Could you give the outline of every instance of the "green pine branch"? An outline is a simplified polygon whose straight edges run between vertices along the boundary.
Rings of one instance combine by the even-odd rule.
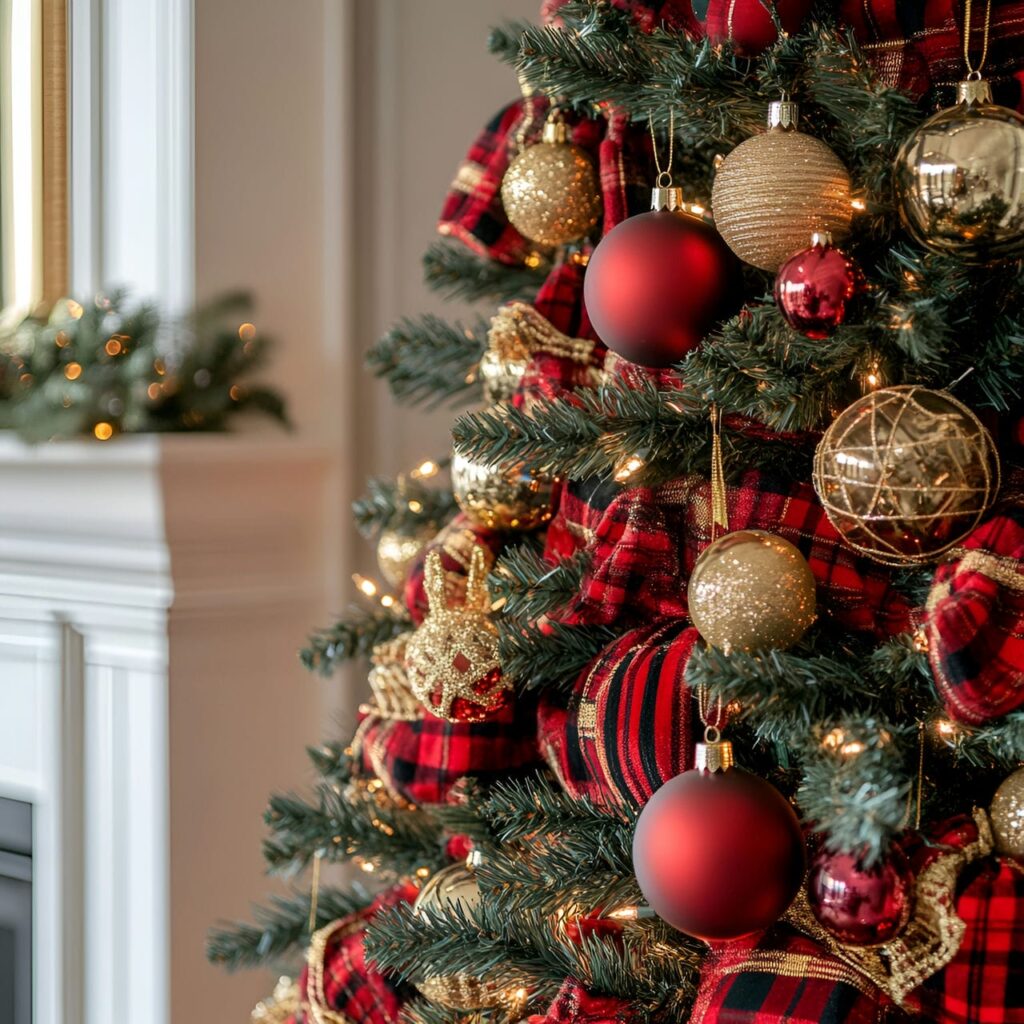
[[[507,548],[501,553],[489,578],[492,607],[499,608],[504,617],[517,623],[535,623],[542,617],[567,606],[578,593],[585,573],[590,563],[590,555],[584,550],[554,566],[546,561],[533,544],[527,543]]]
[[[474,400],[481,391],[476,378],[476,368],[486,347],[489,324],[481,319],[471,328],[449,323],[434,315],[425,315],[416,319],[404,318],[370,349],[366,357],[367,366],[375,376],[386,380],[396,401],[428,408]]]
[[[451,490],[428,486],[421,481],[408,476],[403,476],[395,480],[373,478],[368,481],[366,494],[352,503],[355,524],[363,536],[371,537],[386,529],[394,529],[406,534],[414,534],[428,527],[439,528],[459,510]]]
[[[334,862],[356,857],[367,862],[375,862],[386,876],[412,875],[421,867],[436,867],[442,860],[442,833],[438,823],[426,810],[394,806],[356,788],[335,783],[318,786],[313,799],[307,800],[295,795],[273,795],[264,819],[272,831],[264,843],[264,856],[271,871],[280,874],[293,874],[309,865],[317,855]]]
[[[504,303],[516,300],[529,300],[538,292],[551,266],[543,261],[535,267],[521,266],[512,267],[476,254],[461,243],[442,240],[431,244],[423,258],[425,280],[429,287],[449,299],[461,299],[469,301],[486,300]]]
[[[356,658],[368,658],[374,647],[398,636],[411,628],[410,619],[396,606],[391,609],[369,609],[353,606],[346,617],[338,620],[333,626],[319,630],[311,635],[305,648],[300,651],[300,659],[307,670],[329,678],[343,663]]]
[[[207,938],[206,955],[210,962],[232,971],[272,964],[290,956],[297,960],[311,939],[310,923],[311,893],[305,892],[286,897],[274,896],[268,906],[254,908],[255,923],[236,922],[224,924],[211,930]],[[343,889],[321,885],[318,890],[314,931],[338,919],[361,911],[371,903],[371,896],[359,886]]]
[[[823,742],[805,745],[801,752],[805,776],[797,798],[805,821],[813,822],[816,830],[826,836],[826,844],[832,850],[861,853],[866,865],[874,864],[885,852],[890,844],[913,820],[913,804],[917,729],[857,715],[833,720],[835,742]]]
[[[523,690],[538,690],[571,692],[580,671],[617,636],[617,630],[602,626],[568,626],[555,622],[531,625],[512,619],[499,618],[497,623],[499,632],[499,653],[503,674]]]
[[[13,429],[29,442],[86,435],[106,441],[120,433],[224,431],[241,411],[261,411],[287,426],[284,399],[270,387],[248,383],[249,378],[266,365],[272,343],[248,323],[240,324],[252,310],[248,296],[234,293],[221,297],[184,320],[164,318],[153,304],[130,305],[122,291],[85,303],[62,300],[45,319],[29,317],[0,339],[0,429]]]
[[[470,913],[449,903],[431,914],[417,915],[408,904],[386,909],[374,919],[367,931],[367,955],[381,968],[403,978],[421,980],[429,964],[430,974],[464,974],[491,981],[500,989],[528,988],[537,999],[551,999],[567,977],[577,978],[588,990],[637,1002],[639,1010],[655,1008],[673,998],[693,997],[699,957],[680,942],[669,947],[663,929],[639,927],[626,932],[622,943],[591,937],[577,945],[556,936],[550,916],[542,914],[508,914],[484,900]]]

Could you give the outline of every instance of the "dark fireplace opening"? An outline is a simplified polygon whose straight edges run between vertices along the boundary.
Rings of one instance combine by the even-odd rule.
[[[15,1024],[31,1024],[32,1016],[32,805],[22,801],[0,798],[0,1022]]]

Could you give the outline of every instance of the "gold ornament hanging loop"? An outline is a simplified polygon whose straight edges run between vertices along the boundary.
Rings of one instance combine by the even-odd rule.
[[[716,540],[720,534],[728,532],[729,528],[726,488],[721,440],[722,411],[714,403],[711,410],[712,432],[711,483],[712,526],[711,533],[712,543]]]
[[[656,184],[657,188],[662,189],[670,188],[672,184],[672,167],[674,159],[674,109],[670,108],[669,113],[668,147],[666,167],[662,168],[658,153],[658,144],[653,119],[653,115],[649,115],[649,129],[652,142],[652,152],[657,173]]]
[[[989,42],[992,7],[992,0],[986,0],[985,15],[982,32],[982,46],[981,53],[977,67],[972,66],[970,54],[970,44],[972,28],[972,0],[965,0],[964,15],[963,48],[964,61],[968,72],[967,79],[971,81],[980,81],[982,77],[982,71],[987,59]]]

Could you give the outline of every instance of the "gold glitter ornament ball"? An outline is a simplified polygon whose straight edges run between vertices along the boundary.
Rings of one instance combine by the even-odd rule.
[[[597,175],[590,159],[584,150],[568,141],[567,125],[557,120],[549,120],[544,129],[541,141],[520,153],[510,164],[503,179],[501,189],[502,201],[509,223],[525,237],[541,245],[555,246],[582,239],[592,231],[600,217],[602,208]]]
[[[1024,254],[1024,118],[1014,110],[993,104],[987,81],[969,81],[960,84],[958,105],[941,111],[915,130],[900,149],[896,162],[896,182],[902,218],[912,235],[929,250],[951,253],[964,261],[977,264]]]
[[[478,525],[500,530],[531,530],[549,521],[552,514],[553,481],[531,473],[520,465],[510,467],[488,465],[455,453],[451,465],[451,479],[454,496],[461,510]]]
[[[405,583],[411,564],[435,534],[436,530],[434,526],[428,526],[409,534],[393,529],[386,529],[382,531],[378,540],[376,553],[378,566],[382,575],[389,586],[393,588],[401,588]]]
[[[418,917],[428,919],[432,917],[447,923],[453,909],[469,916],[481,899],[477,878],[470,868],[462,864],[454,864],[435,873],[422,888],[413,906],[413,913]],[[469,1011],[492,1007],[501,1003],[501,991],[495,983],[469,974],[458,973],[449,975],[429,974],[416,984],[419,991],[431,1001],[457,1011]]]
[[[880,389],[857,400],[838,416],[820,440],[814,459],[814,487],[831,522],[851,547],[884,564],[901,565],[930,561],[963,539],[980,521],[999,487],[999,461],[991,436],[972,411],[946,392],[908,385]]]
[[[800,640],[816,617],[816,585],[812,571],[796,547],[779,536],[761,530],[740,530],[725,535],[710,545],[698,559],[690,579],[687,596],[691,621],[708,644],[726,652],[789,648]]]
[[[830,232],[837,244],[848,234],[852,215],[850,176],[841,161],[823,141],[796,130],[797,114],[796,103],[772,103],[768,131],[743,142],[723,160],[715,175],[712,194],[712,210],[717,230],[740,260],[772,273],[791,255],[804,248],[814,232]]]
[[[997,852],[1005,856],[1024,861],[1024,767],[1014,772],[1001,784],[994,797],[990,806],[990,818],[993,830]]]

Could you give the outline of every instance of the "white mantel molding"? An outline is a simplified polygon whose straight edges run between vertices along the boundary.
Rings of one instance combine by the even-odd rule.
[[[219,753],[191,742],[205,725],[197,694],[209,694],[225,706],[278,687],[280,668],[266,665],[266,651],[292,652],[323,607],[328,571],[324,556],[330,461],[325,449],[272,435],[139,437],[30,446],[0,434],[0,794],[32,801],[36,810],[36,1024],[106,1024],[122,1019],[169,1024],[170,962],[195,960],[202,953],[188,892],[173,892],[172,878],[196,879],[197,869],[229,878],[234,850],[218,850],[222,864],[211,863],[201,828],[171,829],[174,806],[206,806],[226,828],[250,829],[254,795],[223,793]],[[245,726],[253,736],[280,733],[275,709],[248,702]],[[224,735],[225,755],[238,764],[231,746],[246,738]],[[257,621],[252,643],[238,642]],[[202,906],[197,913],[215,916],[220,908]],[[206,777],[195,766],[209,763]]]

